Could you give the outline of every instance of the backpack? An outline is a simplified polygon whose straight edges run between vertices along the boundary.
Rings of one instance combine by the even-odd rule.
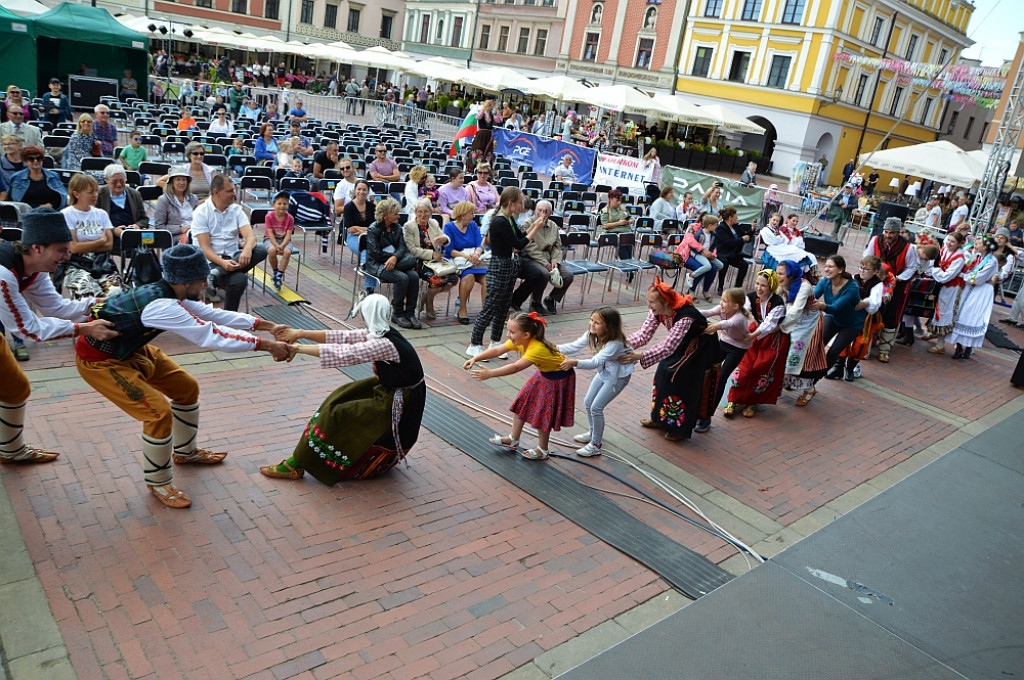
[[[330,203],[323,193],[317,192],[294,191],[289,194],[288,211],[293,217],[297,224],[329,227],[331,223],[331,214]]]

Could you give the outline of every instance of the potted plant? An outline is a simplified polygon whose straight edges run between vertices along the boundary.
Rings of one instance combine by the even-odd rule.
[[[699,143],[695,143],[690,146],[690,158],[688,167],[692,169],[701,170],[705,169],[707,164],[708,148],[704,145]]]

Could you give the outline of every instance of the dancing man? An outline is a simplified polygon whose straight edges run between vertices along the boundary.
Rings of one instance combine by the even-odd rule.
[[[887,364],[890,360],[889,354],[899,328],[910,291],[910,282],[917,273],[919,258],[917,249],[899,234],[903,226],[902,220],[896,217],[888,217],[884,223],[882,236],[872,237],[863,253],[863,257],[874,255],[880,258],[884,264],[888,264],[896,279],[891,298],[884,304],[882,314],[883,329],[879,333],[879,361]],[[908,328],[912,338],[913,327]]]
[[[151,493],[169,508],[189,508],[191,499],[172,483],[171,460],[176,464],[217,464],[227,456],[196,447],[199,418],[199,386],[197,381],[150,341],[164,331],[171,331],[204,348],[229,352],[268,351],[277,361],[290,360],[295,352],[286,343],[258,338],[249,331],[280,332],[288,328],[247,314],[217,309],[202,302],[211,267],[199,246],[182,244],[172,247],[163,253],[163,279],[102,301],[93,308],[93,315],[109,322],[121,333],[116,338],[105,340],[89,337],[80,338],[76,345],[78,372],[88,384],[132,417],[143,422],[142,449],[144,479]]]
[[[72,236],[63,215],[51,208],[43,207],[27,213],[23,219],[23,233],[20,241],[0,243],[0,323],[25,338],[40,342],[77,336],[88,337],[101,341],[113,338],[117,333],[109,328],[109,322],[99,320],[87,322],[87,309],[95,301],[91,297],[77,301],[65,300],[56,291],[49,276],[59,264],[69,259]],[[23,440],[26,404],[31,391],[30,381],[18,365],[1,331],[0,333],[0,464],[44,463],[53,461],[59,454],[27,446]],[[30,307],[30,303],[44,315],[38,317]]]

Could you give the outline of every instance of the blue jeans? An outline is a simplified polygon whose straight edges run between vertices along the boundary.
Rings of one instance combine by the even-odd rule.
[[[710,289],[716,277],[716,273],[724,267],[723,263],[717,259],[710,259],[700,254],[691,254],[684,266],[692,271],[693,281],[693,286],[692,290],[696,291],[699,283],[703,280],[703,292],[707,293]]]
[[[359,235],[347,233],[346,238],[346,245],[349,250],[356,255],[360,255],[358,248]],[[368,276],[364,278],[364,288],[376,288],[376,280]],[[366,260],[366,254],[364,250],[360,257],[360,262],[365,264]]]
[[[630,381],[631,375],[620,378],[613,382],[605,378],[602,374],[598,373],[591,383],[584,400],[584,409],[587,414],[590,427],[591,443],[598,445],[602,444],[603,433],[605,426],[604,408],[627,386]]]

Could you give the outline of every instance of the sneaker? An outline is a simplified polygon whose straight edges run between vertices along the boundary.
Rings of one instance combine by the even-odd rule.
[[[503,343],[499,343],[491,342],[487,348],[490,349],[497,347],[503,346]],[[508,356],[507,351],[498,356],[498,359],[503,360],[507,360]]]
[[[545,298],[543,302],[548,314],[553,315],[557,315],[557,304],[552,298],[548,297],[549,298]]]
[[[574,441],[585,444],[591,442],[591,433],[588,431],[583,433],[578,434],[573,437]]]
[[[21,362],[25,362],[29,360],[30,356],[26,346],[23,344],[16,346],[13,350],[13,354],[17,361]]]
[[[484,349],[482,345],[470,345],[466,350],[465,354],[470,357],[475,357],[482,353]]]
[[[861,378],[862,376],[861,367],[859,364],[853,368],[852,374],[854,378]]]
[[[698,433],[704,433],[710,430],[711,425],[711,421],[706,419],[698,419],[695,424],[694,431]]]
[[[582,447],[576,450],[576,454],[582,457],[591,457],[601,455],[602,452],[601,445],[596,445],[592,443],[589,443]]]

